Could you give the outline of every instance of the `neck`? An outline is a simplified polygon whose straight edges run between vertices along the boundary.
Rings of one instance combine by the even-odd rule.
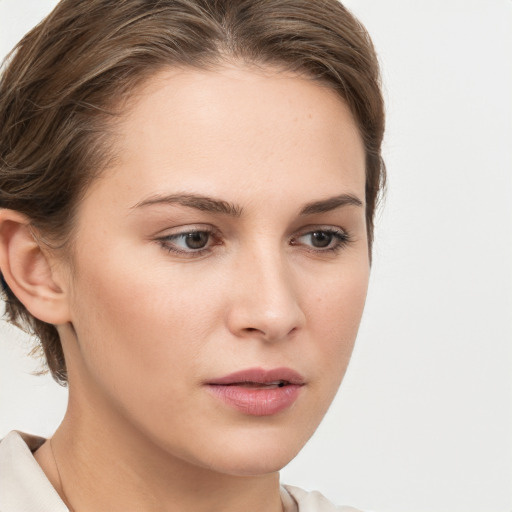
[[[60,481],[55,481],[55,470],[49,466],[47,474],[64,501],[76,512],[102,510],[116,511],[137,510],[148,512],[172,512],[177,511],[212,512],[221,509],[226,512],[243,510],[249,512],[282,512],[279,490],[279,474],[275,473],[256,476],[237,476],[222,474],[205,467],[199,467],[165,450],[165,447],[159,446],[123,418],[121,414],[98,402],[78,405],[74,400],[73,389],[71,383],[68,409],[64,419],[52,439],[52,443],[60,474]]]

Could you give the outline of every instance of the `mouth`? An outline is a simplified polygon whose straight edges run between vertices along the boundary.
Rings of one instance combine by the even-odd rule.
[[[304,378],[293,370],[286,368],[279,368],[271,370],[264,370],[259,367],[238,372],[207,382],[207,389],[217,398],[230,407],[246,415],[259,416],[268,416],[277,414],[291,407],[299,397],[302,387],[306,384]]]
[[[236,386],[255,389],[264,389],[281,388],[285,386],[290,384],[289,382],[284,380],[279,381],[266,383],[256,382],[237,382],[229,384],[226,384],[226,386]],[[210,384],[213,385],[219,385],[217,384]]]
[[[230,374],[225,376],[208,382],[207,384],[215,386],[216,385],[231,386],[236,385],[246,387],[283,387],[287,385],[304,385],[306,380],[297,372],[288,368],[277,368],[269,370],[265,370],[260,368],[252,368]]]

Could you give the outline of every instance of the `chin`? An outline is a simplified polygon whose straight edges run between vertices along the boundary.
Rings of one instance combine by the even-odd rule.
[[[298,432],[291,433],[286,431],[280,433],[260,431],[259,433],[252,432],[251,435],[231,435],[228,443],[224,442],[209,445],[208,449],[202,452],[203,456],[207,454],[209,459],[196,462],[220,473],[236,476],[258,476],[277,472],[289,463],[300,452],[310,435],[305,436]]]
[[[215,461],[216,462],[209,467],[217,472],[233,476],[247,477],[252,476],[261,476],[278,472],[292,460],[297,454],[299,449],[290,454],[280,453],[247,453],[224,457]]]

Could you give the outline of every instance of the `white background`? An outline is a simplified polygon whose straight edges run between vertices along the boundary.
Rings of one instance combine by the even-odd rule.
[[[345,2],[370,30],[382,61],[388,118],[385,152],[389,173],[389,188],[386,204],[378,219],[372,281],[358,343],[342,389],[322,426],[301,454],[282,473],[284,482],[322,491],[333,501],[382,512],[510,512],[512,508],[512,177],[512,0],[352,0]],[[0,438],[13,428],[49,436],[64,414],[66,392],[48,378],[29,375],[38,366],[26,357],[27,340],[5,324],[0,326]],[[0,51],[2,55],[57,2],[52,0],[0,0]]]

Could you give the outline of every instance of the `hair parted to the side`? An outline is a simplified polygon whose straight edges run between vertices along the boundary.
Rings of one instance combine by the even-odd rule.
[[[21,212],[30,219],[32,227],[48,245],[67,249],[72,242],[74,210],[88,186],[108,165],[114,156],[110,150],[111,127],[122,110],[117,107],[148,78],[167,66],[187,66],[207,68],[226,62],[241,61],[249,65],[270,66],[299,73],[333,87],[347,103],[360,129],[366,151],[366,217],[370,252],[373,239],[373,220],[377,202],[385,180],[385,170],[381,155],[381,146],[384,130],[384,110],[377,57],[367,31],[338,0],[62,0],[50,15],[24,37],[6,60],[0,79],[0,207]],[[66,362],[56,328],[33,317],[2,280],[8,320],[36,335],[40,340],[49,370],[56,381],[65,386],[67,380]]]

